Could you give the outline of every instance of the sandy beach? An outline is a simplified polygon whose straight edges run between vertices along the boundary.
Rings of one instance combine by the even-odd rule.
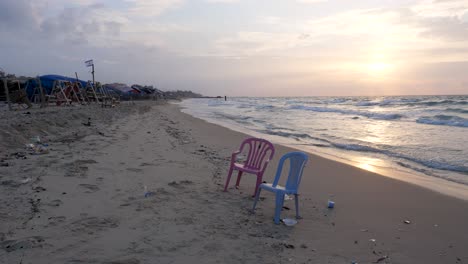
[[[234,179],[227,193],[223,190],[231,154],[247,135],[227,129],[181,113],[178,105],[147,102],[125,103],[116,108],[104,109],[97,106],[37,109],[15,112],[1,111],[0,132],[0,263],[117,263],[121,264],[154,263],[314,263],[431,263],[468,263],[468,202],[414,185],[311,154],[301,185],[300,207],[303,218],[293,227],[273,224],[274,196],[264,191],[255,214],[251,213],[254,176],[244,175],[239,189],[234,189]],[[263,179],[271,183],[280,157],[293,149],[275,144],[277,152]],[[38,135],[47,146],[48,154],[34,155],[23,147]],[[286,202],[282,217],[294,217],[294,203],[292,199]],[[335,209],[327,209],[326,204],[329,197],[337,203]],[[87,118],[91,118],[91,125],[86,127]]]

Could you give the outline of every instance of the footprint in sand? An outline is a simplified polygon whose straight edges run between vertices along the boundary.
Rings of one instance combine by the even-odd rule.
[[[105,264],[140,264],[140,261],[138,259],[132,258],[128,258],[130,259],[114,260],[106,262],[103,263]]]
[[[144,171],[142,169],[134,168],[127,168],[126,170],[134,172],[139,172]]]
[[[45,204],[52,207],[57,207],[63,204],[63,202],[61,200],[57,199],[55,200],[53,200]]]
[[[44,238],[40,236],[33,236],[31,237],[27,237],[22,239],[16,240],[8,240],[1,242],[0,243],[0,248],[6,251],[7,252],[11,252],[22,249],[28,249],[38,247],[42,247],[42,243],[44,242]]]
[[[193,182],[189,180],[183,180],[179,182],[179,183],[175,181],[173,181],[167,184],[170,186],[176,188],[183,188],[186,186],[184,185],[189,185],[193,184]]]
[[[175,224],[178,225],[190,225],[194,223],[194,219],[189,217],[181,217],[173,219],[175,220]]]
[[[119,221],[115,218],[109,217],[105,218],[91,217],[85,217],[87,218],[80,219],[71,223],[71,230],[75,232],[83,232],[92,233],[95,231],[101,231],[110,228],[115,228],[119,226]]]
[[[54,217],[49,217],[48,219],[49,221],[48,225],[51,226],[55,226],[59,224],[60,223],[64,222],[66,219],[66,217],[64,216],[56,216]]]
[[[97,161],[90,159],[86,159],[88,160],[78,160],[74,161],[75,164],[80,165],[89,164],[93,164],[98,163]]]
[[[100,190],[100,189],[97,185],[87,184],[79,184],[79,187],[85,190],[84,192],[87,193],[93,193]]]
[[[155,164],[153,163],[148,163],[144,162],[139,165],[140,166],[142,167],[143,166],[155,166]]]

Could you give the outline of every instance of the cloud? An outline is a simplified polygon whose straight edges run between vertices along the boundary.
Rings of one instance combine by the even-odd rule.
[[[326,2],[329,0],[296,0],[296,2],[308,4],[312,4]]]
[[[133,6],[129,8],[128,12],[135,16],[140,17],[156,17],[169,10],[181,7],[185,1],[183,0],[156,0],[158,1],[152,0],[124,0],[129,3]]]
[[[5,30],[10,30],[14,31],[20,29],[25,29],[37,27],[38,18],[35,12],[34,7],[31,1],[25,0],[4,0],[0,2],[0,29],[2,28]]]
[[[240,2],[240,0],[205,0],[206,2],[211,3],[231,3]]]
[[[421,21],[420,25],[426,29],[421,33],[422,37],[430,38],[443,39],[453,41],[468,41],[468,22],[463,22],[460,18],[456,17],[445,17],[441,18],[427,19]]]
[[[258,32],[250,32],[246,31],[244,32],[238,32],[235,36],[222,38],[216,40],[215,47],[220,56],[249,56],[267,54],[271,55],[278,51],[297,46],[298,42],[300,41],[296,33],[280,33]]]
[[[454,17],[452,16],[460,17],[464,15],[468,10],[468,2],[465,0],[424,0],[415,5],[409,8],[419,16],[426,17]]]
[[[277,25],[281,23],[282,22],[282,18],[281,17],[273,16],[261,16],[257,18],[257,23],[271,25]]]
[[[86,44],[90,42],[95,45],[99,44],[104,45],[119,37],[125,18],[119,17],[116,13],[114,17],[109,17],[107,13],[112,11],[103,6],[92,5],[92,6],[73,7],[65,8],[55,16],[44,18],[40,25],[41,35],[50,38],[55,39],[61,42],[73,44]]]

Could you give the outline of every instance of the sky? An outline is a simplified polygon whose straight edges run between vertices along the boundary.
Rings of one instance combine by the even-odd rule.
[[[190,90],[207,95],[248,96],[351,96],[468,94],[468,0],[228,0],[0,0],[0,70],[19,75],[33,76],[47,74],[74,76],[76,71],[81,79],[91,79],[90,68],[85,67],[84,60],[94,59],[97,81],[152,85],[163,90]]]

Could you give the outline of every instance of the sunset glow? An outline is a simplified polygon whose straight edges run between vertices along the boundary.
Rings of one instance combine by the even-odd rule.
[[[155,85],[163,89],[190,89],[208,95],[300,96],[313,95],[369,95],[378,91],[381,95],[404,94],[464,94],[468,92],[468,3],[464,0],[439,1],[433,0],[404,0],[386,2],[365,0],[353,1],[281,1],[273,3],[260,1],[232,0],[171,0],[159,1],[137,0],[85,0],[75,1],[45,0],[33,1],[29,0],[0,2],[0,31],[5,38],[0,44],[2,52],[2,67],[5,71],[34,76],[53,72],[72,76],[76,70],[80,76],[90,76],[82,64],[87,58],[93,58],[96,64],[97,76],[102,82],[115,81],[127,83],[142,82]],[[17,59],[28,55],[28,60]],[[34,61],[41,63],[24,63]]]

